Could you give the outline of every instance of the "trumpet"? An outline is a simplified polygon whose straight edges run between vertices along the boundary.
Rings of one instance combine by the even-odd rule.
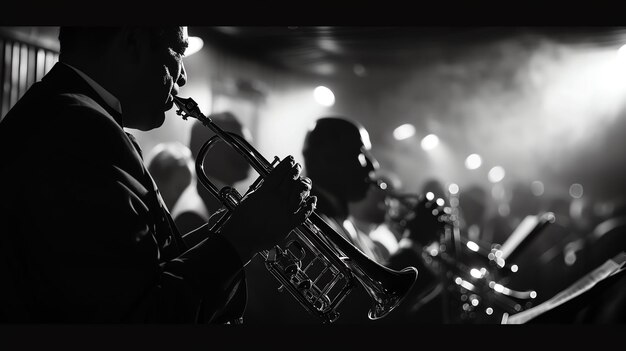
[[[280,291],[285,289],[310,313],[320,318],[323,323],[332,323],[339,318],[338,308],[352,290],[359,282],[373,300],[368,315],[369,319],[374,320],[385,317],[401,303],[417,279],[417,268],[407,267],[399,271],[393,270],[374,262],[334,230],[314,211],[304,222],[289,233],[283,246],[275,245],[272,249],[260,251],[267,269],[280,283]],[[195,118],[215,133],[200,149],[196,162],[196,171],[199,181],[224,205],[224,215],[218,219],[211,228],[211,232],[219,232],[239,203],[261,186],[263,180],[280,160],[277,156],[271,164],[243,138],[236,134],[224,131],[200,111],[197,104],[193,99],[174,96],[174,102],[178,109],[176,113],[185,120],[189,117]],[[217,141],[225,142],[247,160],[260,176],[253,183],[243,196],[235,189],[229,186],[218,189],[204,174],[204,156]]]

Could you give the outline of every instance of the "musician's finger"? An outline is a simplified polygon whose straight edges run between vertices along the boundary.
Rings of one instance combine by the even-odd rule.
[[[278,191],[280,195],[286,197],[287,199],[291,199],[294,188],[300,181],[300,177],[299,177],[302,167],[299,163],[295,163],[286,173],[285,177],[281,181],[278,185]]]
[[[311,183],[300,179],[294,180],[289,190],[290,191],[289,196],[288,202],[292,208],[296,208],[300,206],[304,199],[308,198],[311,188]]]
[[[286,177],[291,176],[295,162],[293,156],[288,156],[283,159],[264,179],[264,187],[275,189],[278,188]]]
[[[282,183],[288,186],[292,183],[290,181],[301,179],[300,178],[300,173],[302,169],[302,167],[299,163],[295,163],[287,172],[286,176],[282,179]]]
[[[302,223],[312,214],[316,207],[317,197],[315,196],[310,196],[304,200],[303,205],[296,211],[294,219],[294,225],[298,225]]]

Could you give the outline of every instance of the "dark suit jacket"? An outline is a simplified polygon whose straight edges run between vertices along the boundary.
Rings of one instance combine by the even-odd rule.
[[[34,84],[0,124],[0,306],[0,319],[9,322],[175,322],[191,323],[199,321],[218,322],[241,311],[224,308],[243,279],[242,262],[229,242],[218,234],[210,235],[202,247],[187,251],[168,213],[162,209],[140,154],[122,128],[122,116],[110,108],[78,74],[64,64],[57,64],[42,81]]]

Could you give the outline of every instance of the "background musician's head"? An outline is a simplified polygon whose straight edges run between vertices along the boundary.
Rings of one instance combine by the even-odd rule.
[[[125,27],[120,28],[98,27],[61,27],[59,34],[60,48],[59,60],[76,68],[91,77],[110,93],[118,99],[122,107],[124,127],[142,130],[149,130],[160,126],[164,123],[165,112],[173,107],[172,94],[177,95],[179,87],[184,85],[187,79],[182,60],[188,42],[187,27],[170,27],[166,28],[154,27],[137,28]]]
[[[371,146],[368,134],[364,127],[357,123],[342,117],[327,117],[318,119],[313,129],[308,132],[304,144],[303,153],[307,174],[313,181],[315,185],[322,187],[344,201],[359,201],[365,197],[372,181],[372,172],[379,167],[377,162],[370,152]]]
[[[204,160],[204,167],[206,175],[225,184],[230,186],[247,178],[251,169],[251,165],[239,153],[222,141],[217,141],[205,155]],[[237,118],[233,113],[226,111],[224,112],[211,114],[212,121],[225,131],[243,137],[247,142],[252,142],[251,134]],[[215,136],[214,132],[199,121],[195,120],[192,126],[191,131],[189,145],[193,159],[196,160],[200,150],[204,143],[208,141],[211,137]]]
[[[150,152],[146,158],[147,167],[154,180],[165,203],[169,209],[173,209],[184,190],[192,183],[193,171],[193,163],[190,150],[185,146],[178,142],[158,143]]]

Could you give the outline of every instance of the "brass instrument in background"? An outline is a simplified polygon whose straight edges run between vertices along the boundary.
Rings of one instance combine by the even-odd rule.
[[[407,267],[400,271],[396,271],[383,266],[370,259],[334,230],[314,212],[305,222],[297,227],[287,236],[285,245],[260,252],[265,261],[266,267],[281,284],[280,291],[285,287],[308,312],[319,317],[325,323],[333,323],[339,316],[338,307],[354,287],[357,280],[373,300],[373,304],[367,316],[373,320],[383,318],[399,305],[414,284],[418,271],[413,267]],[[263,180],[280,160],[277,156],[271,164],[244,139],[237,134],[226,132],[201,113],[194,99],[174,96],[174,101],[178,109],[176,113],[186,120],[190,116],[197,119],[216,134],[201,147],[196,162],[197,179],[225,206],[225,214],[210,229],[218,233],[239,203],[262,184]],[[203,162],[206,154],[217,141],[223,141],[243,156],[260,175],[242,197],[233,187],[218,188],[205,176]]]
[[[433,216],[444,223],[436,241],[424,245],[421,255],[423,262],[440,276],[448,302],[445,313],[448,322],[483,322],[490,319],[499,324],[498,311],[503,314],[514,314],[532,306],[532,301],[538,296],[534,290],[518,291],[505,286],[511,276],[519,268],[501,251],[501,244],[488,245],[470,240],[462,232],[460,224],[460,216],[457,197],[450,193],[450,198],[439,201],[440,209],[434,209]],[[396,201],[395,206],[388,215],[389,225],[402,235],[407,228],[408,222],[413,218],[415,209],[420,199],[419,195],[390,191],[386,194],[390,200]],[[540,216],[538,223],[529,236],[543,229],[545,225],[554,221],[554,214],[547,212]],[[484,314],[480,316],[477,310],[481,310]]]

